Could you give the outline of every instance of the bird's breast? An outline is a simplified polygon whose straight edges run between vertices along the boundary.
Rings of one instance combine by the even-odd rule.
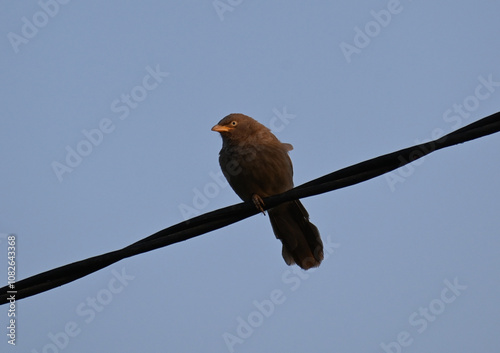
[[[220,153],[219,161],[223,172],[230,185],[240,198],[246,201],[251,199],[253,194],[257,194],[262,197],[266,197],[286,191],[293,187],[293,167],[287,151],[281,143],[278,145],[266,145],[262,144],[252,145],[248,145],[242,144],[233,146],[227,145],[223,147]]]

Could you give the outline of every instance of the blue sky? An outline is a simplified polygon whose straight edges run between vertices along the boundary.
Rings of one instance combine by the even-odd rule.
[[[24,278],[52,268],[125,246],[186,218],[240,201],[221,177],[217,161],[222,139],[209,129],[228,113],[245,113],[272,128],[280,140],[295,145],[291,153],[297,185],[349,165],[439,136],[500,110],[500,47],[498,43],[500,3],[491,1],[339,1],[335,2],[273,1],[116,2],[44,0],[22,2],[2,1],[0,15],[0,51],[2,115],[0,129],[2,180],[0,187],[0,268],[7,279],[7,234],[17,234],[17,278]],[[318,270],[304,272],[285,264],[267,217],[260,215],[194,239],[125,260],[63,287],[17,302],[15,348],[4,333],[1,343],[2,351],[37,352],[166,352],[443,352],[462,351],[497,352],[500,345],[499,269],[500,265],[498,161],[499,135],[493,135],[431,154],[413,165],[355,186],[302,200],[325,241],[327,257]],[[8,307],[0,307],[0,323],[8,326]]]

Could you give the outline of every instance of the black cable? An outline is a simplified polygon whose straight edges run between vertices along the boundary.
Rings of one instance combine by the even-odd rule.
[[[123,259],[189,239],[239,221],[259,213],[251,201],[230,206],[204,214],[169,227],[119,250],[110,252],[66,265],[33,276],[15,283],[15,296],[16,300],[28,297],[60,286],[97,271]],[[439,149],[462,143],[500,131],[500,111],[446,135],[436,140],[414,146],[365,161],[329,174],[296,187],[284,193],[272,196],[264,199],[265,209],[269,209],[287,201],[308,197],[356,184],[370,179],[396,169]],[[0,289],[0,305],[8,302],[10,288],[6,286]]]

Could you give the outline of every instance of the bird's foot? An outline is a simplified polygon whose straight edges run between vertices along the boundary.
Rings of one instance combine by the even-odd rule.
[[[255,194],[252,195],[252,200],[256,208],[260,211],[265,215],[266,214],[264,209],[263,206],[265,206],[265,205],[262,199],[259,195]]]

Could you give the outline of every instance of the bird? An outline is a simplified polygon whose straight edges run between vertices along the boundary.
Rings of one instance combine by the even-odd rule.
[[[243,114],[235,113],[228,115],[218,122],[211,130],[220,133],[222,140],[222,147],[219,154],[219,163],[223,173],[229,184],[238,196],[244,201],[252,201],[257,209],[265,214],[263,198],[282,193],[293,188],[293,168],[289,153],[294,147],[290,144],[281,142],[267,127],[250,117]],[[309,215],[307,211],[299,200],[294,200],[279,205],[268,210],[269,217],[274,234],[282,243],[282,255],[287,265],[296,264],[304,270],[319,266],[324,257],[322,241],[317,227],[309,221]]]

